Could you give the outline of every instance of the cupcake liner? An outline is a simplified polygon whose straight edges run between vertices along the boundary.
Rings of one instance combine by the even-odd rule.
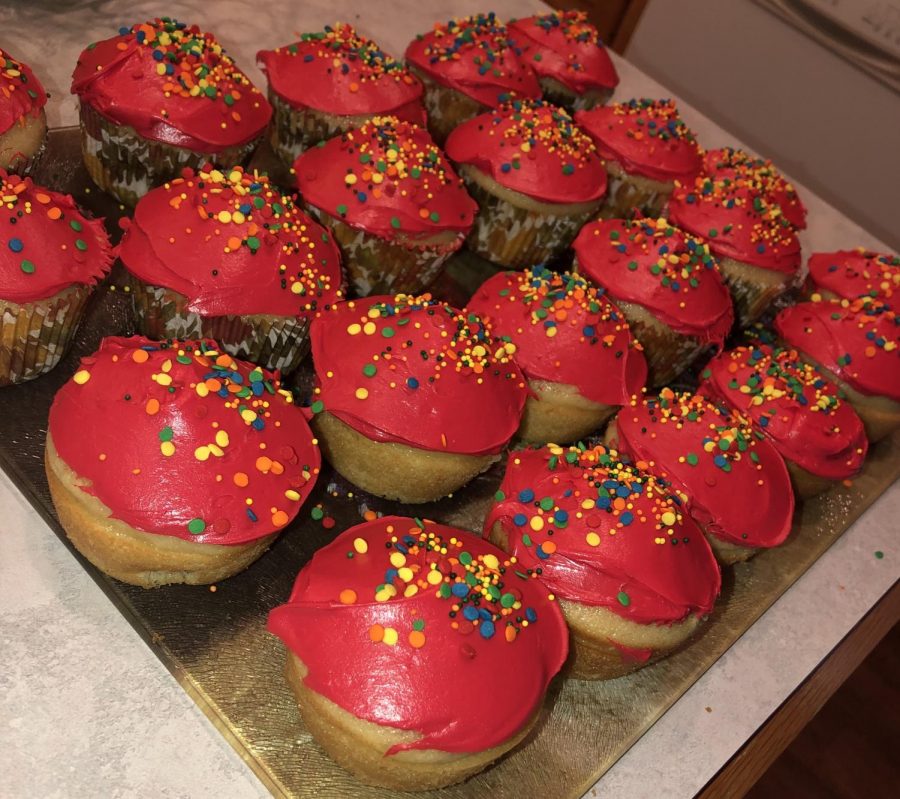
[[[736,322],[739,327],[747,327],[759,319],[774,302],[791,288],[792,276],[784,275],[729,258],[719,258],[719,264],[722,276],[731,293],[734,304]],[[766,283],[751,280],[754,272],[776,274],[783,278],[782,282]]]
[[[660,188],[663,184],[639,175],[629,175],[617,165],[607,162],[607,192],[600,214],[601,218],[607,219],[622,218],[630,218],[636,207],[645,215],[656,218],[662,215],[663,210],[673,190],[673,185],[664,190]]]
[[[75,285],[48,299],[22,304],[0,299],[0,387],[33,379],[49,371],[56,366],[65,354],[81,319],[93,288],[87,286]]]
[[[427,124],[429,132],[437,144],[443,147],[447,137],[457,125],[487,110],[487,107],[465,94],[447,86],[438,83],[413,66],[409,69],[419,78],[424,87],[423,101],[427,114]]]
[[[243,145],[227,148],[217,153],[203,153],[150,140],[139,135],[132,127],[112,123],[85,103],[81,103],[80,110],[82,154],[85,166],[93,181],[104,191],[114,196],[126,205],[133,207],[148,190],[180,175],[184,168],[189,167],[197,169],[206,163],[214,163],[229,167],[242,164],[249,158],[258,143],[258,139]]]
[[[30,175],[42,157],[46,150],[49,137],[49,129],[46,122],[46,116],[42,110],[40,117],[44,130],[40,144],[35,152],[28,156],[21,152],[17,153],[9,165],[0,163],[0,165],[8,172],[17,174],[24,177]],[[0,151],[5,150],[5,145],[0,141]],[[1,140],[9,131],[0,136]]]
[[[613,95],[613,89],[595,89],[583,94],[578,94],[555,79],[546,76],[538,78],[543,99],[555,105],[562,107],[572,114],[576,111],[589,110],[597,106],[605,105]]]
[[[301,109],[293,108],[270,89],[268,97],[274,111],[269,130],[269,139],[273,150],[282,162],[290,168],[301,153],[319,142],[333,137],[361,125],[370,116],[344,116],[327,113],[308,108]]]
[[[279,369],[285,374],[296,368],[309,350],[308,320],[258,314],[205,317],[187,309],[188,300],[184,295],[166,288],[148,284],[129,274],[129,286],[133,297],[137,327],[142,334],[155,340],[212,338],[230,355],[253,362],[271,370]]]

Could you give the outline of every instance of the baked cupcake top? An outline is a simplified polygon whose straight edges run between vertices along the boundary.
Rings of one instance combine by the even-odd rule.
[[[575,120],[593,139],[601,156],[606,160],[618,163],[625,172],[664,182],[691,179],[702,170],[702,154],[694,134],[681,119],[675,103],[670,99],[654,100],[642,98],[576,112]]]
[[[146,193],[139,201],[117,251],[127,269],[147,283],[175,290],[189,299],[189,310],[207,316],[251,314],[267,314],[289,317],[308,317],[330,306],[340,298],[341,277],[339,251],[327,232],[300,210],[296,195],[283,195],[264,175],[246,172],[240,167],[222,170],[207,165],[197,172],[186,168],[182,176]]]
[[[851,300],[843,299],[800,303],[782,310],[775,319],[775,330],[787,343],[813,359],[820,365],[863,394],[884,396],[900,402],[900,320],[890,306],[867,297]]]
[[[507,550],[516,558],[519,570],[537,576],[561,600],[605,608],[636,623],[670,623],[711,612],[720,588],[720,572],[710,547],[681,502],[659,479],[631,464],[616,451],[603,446],[562,448],[553,446],[515,451],[510,456],[503,482],[484,524],[485,536],[498,523],[508,542]]]
[[[680,227],[706,240],[712,252],[720,258],[729,258],[759,267],[789,274],[796,273],[801,265],[800,243],[794,227],[786,220],[779,207],[766,201],[762,195],[735,181],[702,176],[677,186],[668,204],[669,218]]]
[[[87,219],[80,211],[71,197],[34,184],[31,179],[8,173],[0,167],[0,203],[4,212],[0,216],[0,287],[0,298],[18,303],[28,303],[48,298],[73,285],[93,285],[108,273],[113,258],[107,234],[101,219]]]
[[[90,482],[80,488],[100,500],[116,518],[139,530],[195,542],[234,545],[251,541],[282,529],[295,517],[317,479],[321,457],[302,413],[272,373],[220,352],[212,340],[159,343],[143,338],[106,337],[95,354],[83,359],[76,374],[56,395],[49,415],[49,432],[60,458],[77,476]]]
[[[451,20],[445,23],[436,23],[431,31],[417,37],[406,49],[406,60],[437,83],[454,89],[489,107],[493,107],[512,94],[521,97],[540,98],[541,92],[536,75],[523,56],[519,43],[512,39],[506,26],[499,22],[494,12]]]
[[[576,386],[583,397],[601,404],[621,405],[642,388],[647,379],[647,365],[638,343],[632,336],[624,315],[595,288],[577,274],[552,272],[540,266],[521,272],[510,271],[500,273],[487,280],[478,290],[466,308],[487,321],[495,335],[502,336],[515,346],[515,360],[528,380],[540,380]]]
[[[597,29],[587,21],[587,14],[583,11],[558,11],[509,22],[509,29],[521,47],[528,62],[539,77],[554,79],[577,94],[583,94],[592,90],[615,88],[619,82],[619,77],[610,57],[599,37]]]
[[[689,512],[710,534],[736,545],[755,548],[778,546],[790,533],[794,503],[794,497],[786,466],[774,446],[742,418],[700,396],[663,389],[658,396],[634,400],[616,416],[616,435],[619,449],[646,463],[649,471],[659,475],[685,494]]]
[[[71,91],[83,102],[114,123],[134,128],[141,137],[170,145],[208,153],[250,142],[263,132],[273,112],[266,99],[225,52],[213,35],[167,17],[121,28],[117,36],[90,45],[81,53],[74,72]]]
[[[502,104],[496,109],[464,122],[452,131],[446,142],[446,153],[454,163],[472,165],[504,187],[541,201],[559,203],[574,203],[598,200],[606,193],[606,170],[590,138],[579,129],[565,110],[540,100],[524,100],[514,99]]]
[[[835,480],[852,477],[861,469],[867,450],[867,441],[863,425],[852,406],[840,399],[837,387],[813,366],[802,361],[796,350],[759,344],[739,347],[723,353],[712,359],[702,374],[703,382],[699,391],[736,409],[759,428],[782,455],[813,474]]]
[[[807,210],[798,195],[794,186],[780,172],[770,160],[752,156],[743,150],[727,147],[708,151],[704,155],[704,171],[717,179],[732,179],[763,195],[771,202],[779,206],[785,218],[797,229],[805,229]]]
[[[580,272],[607,291],[613,298],[645,307],[658,319],[677,332],[721,347],[733,324],[734,316],[730,294],[721,277],[716,261],[703,241],[677,228],[666,219],[637,218],[630,220],[612,219],[593,222],[582,228],[573,245]]]
[[[467,233],[472,226],[477,207],[448,161],[424,128],[390,117],[376,117],[358,128],[334,137],[302,153],[294,164],[298,186],[306,202],[348,224],[380,237],[391,239],[401,234],[416,237],[428,237],[447,231]]]
[[[518,429],[527,394],[524,377],[512,358],[516,346],[494,338],[489,327],[473,313],[461,312],[426,295],[418,297],[399,295],[367,298],[338,304],[334,311],[315,320],[310,331],[317,386],[311,413],[329,412],[371,440],[397,442],[422,449],[476,455],[498,453]]]
[[[27,65],[13,57],[0,47],[0,133],[4,133],[25,117],[37,117],[47,101],[47,93],[38,79]]]
[[[304,685],[360,719],[421,734],[415,740],[392,746],[386,754],[418,749],[464,752],[486,751],[508,740],[525,726],[539,708],[551,678],[560,670],[568,652],[568,632],[558,605],[539,581],[528,577],[502,551],[472,534],[432,522],[388,516],[348,529],[316,553],[299,574],[288,602],[269,613],[268,627],[307,668]]]
[[[896,292],[900,294],[900,258],[890,254],[877,253],[861,248],[851,250],[843,250],[834,252],[813,254],[808,261],[809,278],[816,290],[830,293],[842,298],[853,299],[862,296],[867,296],[884,301],[890,301]]]
[[[386,53],[374,42],[358,34],[351,25],[339,22],[332,26],[326,26],[324,32],[303,34],[298,42],[273,50],[257,52],[257,60],[267,74],[270,90],[295,109],[309,108],[329,114],[349,115],[391,114],[424,125],[426,116],[420,102],[423,91],[421,83],[398,61]]]

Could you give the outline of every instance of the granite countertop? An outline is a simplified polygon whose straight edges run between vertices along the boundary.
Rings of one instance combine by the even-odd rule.
[[[221,795],[234,799],[265,796],[269,793],[6,476],[0,473],[0,764],[4,772],[3,796],[71,797],[153,795],[164,797]],[[762,724],[900,576],[895,519],[900,515],[900,485],[895,484],[648,732],[586,795],[656,797],[665,783],[667,796],[694,796]],[[68,93],[69,77],[78,53],[88,42],[111,35],[120,25],[167,13],[215,30],[231,54],[255,79],[263,80],[253,64],[256,50],[280,45],[338,19],[352,22],[392,52],[401,54],[409,40],[437,20],[485,9],[479,0],[387,0],[379,4],[334,0],[276,1],[255,5],[237,0],[168,2],[107,0],[33,1],[0,6],[1,45],[32,65],[53,95],[47,111],[52,126],[77,124],[77,107]],[[804,191],[810,226],[801,236],[804,251],[883,245],[818,198]],[[622,79],[616,98],[670,96],[664,88],[621,59],[615,59]],[[682,104],[683,116],[706,147],[741,144],[697,111]],[[501,17],[522,16],[544,7],[535,0],[495,0],[490,5]]]

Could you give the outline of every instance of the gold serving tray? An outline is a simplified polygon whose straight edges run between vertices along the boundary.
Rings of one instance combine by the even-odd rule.
[[[478,532],[504,470],[500,464],[450,498],[425,506],[406,507],[361,493],[325,466],[309,503],[266,554],[246,571],[212,588],[177,586],[146,591],[109,579],[82,560],[87,569],[207,715],[274,794],[293,797],[385,799],[392,792],[362,786],[321,752],[304,727],[282,674],[285,652],[281,642],[264,631],[268,611],[288,598],[295,575],[317,549],[346,527],[360,522],[366,510],[422,516]],[[793,534],[785,545],[724,572],[722,596],[710,621],[689,648],[630,676],[603,684],[558,679],[552,687],[543,716],[531,738],[493,767],[462,784],[424,795],[446,799],[488,796],[503,799],[580,797],[900,475],[899,435],[872,448],[863,474],[849,487],[839,487],[797,509]],[[72,352],[52,373],[24,385],[0,389],[0,464],[64,542],[68,543],[52,507],[42,463],[48,411],[55,391],[71,376],[80,357],[93,351],[103,335],[131,333],[129,297],[116,287],[116,271],[94,296]],[[65,129],[52,132],[48,149],[35,177],[39,183],[73,194],[79,203],[106,218],[115,236],[121,208],[92,185],[81,165],[77,130]],[[434,293],[460,305],[492,270],[482,262],[463,256],[450,265]],[[300,368],[298,386],[308,381],[309,373]],[[323,519],[313,519],[313,508],[323,511]]]

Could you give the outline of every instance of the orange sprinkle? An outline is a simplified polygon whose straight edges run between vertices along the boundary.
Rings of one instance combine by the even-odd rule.
[[[422,648],[425,644],[425,635],[423,631],[413,630],[409,635],[409,642],[412,647],[417,649]]]
[[[160,408],[160,404],[158,400],[154,398],[150,398],[147,402],[145,407],[146,413],[152,416],[159,412]]]
[[[265,456],[260,456],[256,461],[255,465],[258,470],[265,473],[271,470],[273,462],[269,457]]]
[[[141,349],[137,349],[133,351],[132,356],[133,361],[137,363],[142,363],[146,362],[149,358],[149,353],[145,350]]]
[[[369,636],[371,641],[377,643],[381,642],[384,636],[384,627],[379,624],[375,624],[370,627],[369,632]]]
[[[249,483],[249,478],[247,474],[242,472],[236,472],[233,477],[233,481],[236,486],[241,487],[246,487]]]
[[[57,207],[53,207],[47,210],[47,216],[52,220],[56,220],[60,219],[62,215],[62,211]]]
[[[339,600],[342,604],[349,605],[357,603],[357,596],[356,592],[352,589],[345,589],[340,592],[339,596]]]
[[[541,546],[541,547],[545,553],[550,554],[554,553],[557,549],[557,545],[552,540],[546,540]]]
[[[289,517],[287,513],[282,510],[277,510],[272,516],[272,524],[276,527],[282,527],[288,523]]]

